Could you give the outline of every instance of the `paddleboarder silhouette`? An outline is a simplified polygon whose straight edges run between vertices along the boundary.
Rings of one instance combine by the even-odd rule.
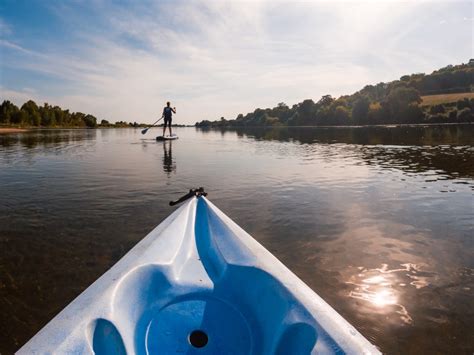
[[[171,108],[170,106],[170,102],[169,101],[166,103],[166,107],[164,107],[162,116],[164,119],[163,133],[163,137],[165,136],[165,132],[168,124],[169,130],[170,137],[172,134],[172,127],[171,129],[172,121],[172,114],[177,112],[175,107]]]

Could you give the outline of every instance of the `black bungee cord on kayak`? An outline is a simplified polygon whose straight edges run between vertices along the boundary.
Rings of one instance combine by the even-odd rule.
[[[182,202],[190,198],[195,196],[198,197],[203,196],[207,196],[207,192],[205,192],[203,187],[200,187],[196,189],[190,189],[188,193],[177,200],[175,201],[170,201],[168,205],[173,206]]]

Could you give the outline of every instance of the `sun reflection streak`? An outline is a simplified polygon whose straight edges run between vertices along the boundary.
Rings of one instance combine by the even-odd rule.
[[[349,297],[365,301],[367,305],[371,306],[378,313],[387,314],[393,312],[399,314],[401,320],[410,325],[413,321],[405,306],[401,304],[401,300],[400,293],[396,287],[405,287],[406,283],[402,282],[401,278],[404,277],[414,280],[410,285],[420,288],[428,285],[427,278],[416,274],[424,274],[416,264],[406,263],[408,264],[401,264],[402,268],[389,269],[387,264],[382,264],[381,268],[369,269],[359,267],[359,273],[353,276],[346,283],[355,286],[349,293]]]
[[[377,306],[382,307],[389,305],[392,305],[397,303],[397,299],[396,295],[391,291],[385,289],[380,291],[376,292],[372,295],[372,299],[371,302]]]
[[[391,289],[389,284],[388,288],[383,288],[375,290],[370,289],[375,283],[371,283],[370,285],[358,284],[353,284],[357,286],[355,290],[350,292],[349,296],[355,298],[367,301],[378,307],[382,307],[390,305],[396,305],[398,300],[397,294]],[[377,285],[380,286],[380,284]]]

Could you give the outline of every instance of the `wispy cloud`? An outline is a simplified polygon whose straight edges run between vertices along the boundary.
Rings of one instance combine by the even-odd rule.
[[[20,52],[24,54],[36,56],[42,56],[41,54],[27,49],[19,45],[4,39],[0,39],[0,46],[2,46]]]
[[[11,101],[23,104],[29,100],[33,100],[38,103],[42,103],[47,101],[37,93],[35,89],[29,88],[23,88],[19,91],[10,89],[0,86],[0,93],[2,94],[2,98],[8,99]]]
[[[226,117],[231,118],[259,107],[270,107],[283,100],[291,104],[306,98],[317,98],[324,94],[340,95],[353,92],[366,84],[393,79],[407,73],[432,70],[443,65],[467,60],[472,50],[466,47],[469,42],[468,21],[462,21],[464,3],[453,4],[416,2],[323,2],[241,1],[151,1],[113,5],[109,2],[69,3],[51,3],[47,9],[62,21],[62,25],[70,34],[67,38],[51,36],[34,40],[43,50],[32,49],[16,39],[14,23],[8,39],[0,39],[0,45],[7,53],[1,69],[5,72],[14,71],[24,86],[31,86],[27,76],[36,73],[47,76],[51,82],[34,86],[44,99],[71,109],[90,112],[110,120],[153,121],[166,100],[171,100],[178,108],[178,119],[190,123],[206,118]],[[2,84],[2,95],[15,93],[15,97],[20,98],[23,89]],[[457,17],[457,24],[447,29],[439,29],[440,16],[447,21]],[[437,55],[426,56],[427,50]]]

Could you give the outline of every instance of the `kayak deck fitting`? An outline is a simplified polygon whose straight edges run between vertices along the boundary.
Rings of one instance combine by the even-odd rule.
[[[19,350],[18,354],[43,353],[150,354],[320,354],[348,353],[357,354],[379,354],[378,350],[332,308],[261,245],[203,196],[194,196],[152,231],[118,262],[71,303]]]

